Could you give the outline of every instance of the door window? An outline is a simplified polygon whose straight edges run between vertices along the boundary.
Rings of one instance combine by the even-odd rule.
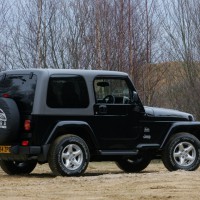
[[[131,93],[129,88],[125,79],[111,78],[99,78],[94,81],[94,85],[96,101],[98,103],[117,104],[129,104],[130,102],[131,97],[130,95]]]

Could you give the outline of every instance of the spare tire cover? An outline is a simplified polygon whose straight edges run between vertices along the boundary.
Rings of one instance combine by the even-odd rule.
[[[19,130],[20,124],[20,116],[18,108],[14,100],[13,99],[5,98],[0,98],[0,144],[6,144],[6,143],[14,141],[17,138]]]

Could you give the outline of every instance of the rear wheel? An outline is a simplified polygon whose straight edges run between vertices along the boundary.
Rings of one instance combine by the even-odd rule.
[[[126,172],[130,173],[139,172],[146,168],[149,164],[151,162],[151,158],[148,154],[146,155],[138,155],[137,157],[129,158],[123,158],[117,161],[116,164],[120,169]]]
[[[65,135],[56,139],[50,148],[48,157],[49,165],[52,171],[55,175],[68,176],[79,176],[84,173],[88,165],[90,157],[89,150],[87,145],[84,141],[84,140],[77,136],[73,135]]]
[[[37,161],[36,160],[26,161],[11,161],[1,160],[0,163],[0,165],[3,171],[8,174],[11,175],[23,175],[31,173],[33,171],[37,164]]]
[[[180,133],[173,136],[166,145],[163,151],[162,158],[162,160],[166,168],[170,171],[174,171],[180,169],[188,171],[191,171],[195,170],[199,167],[200,157],[200,143],[198,139],[194,136],[188,133]]]

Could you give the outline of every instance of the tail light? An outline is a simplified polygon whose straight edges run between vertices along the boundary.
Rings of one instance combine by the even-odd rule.
[[[30,131],[31,129],[31,120],[25,120],[24,123],[24,130],[26,131]]]
[[[24,130],[27,132],[31,131],[31,120],[30,119],[26,119],[24,122]],[[22,141],[21,144],[23,146],[28,146],[29,145],[29,141],[26,139]]]
[[[4,93],[2,96],[5,98],[10,98],[10,95],[8,93]]]
[[[23,140],[21,144],[23,146],[28,146],[29,145],[29,141],[27,140]]]

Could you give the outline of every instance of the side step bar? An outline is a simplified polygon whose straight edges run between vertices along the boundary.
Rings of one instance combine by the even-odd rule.
[[[130,156],[137,155],[138,154],[138,150],[133,151],[132,149],[132,151],[122,150],[114,150],[116,151],[112,150],[114,151],[110,150],[101,150],[99,151],[101,155],[106,156],[124,156],[122,155],[126,156]]]

